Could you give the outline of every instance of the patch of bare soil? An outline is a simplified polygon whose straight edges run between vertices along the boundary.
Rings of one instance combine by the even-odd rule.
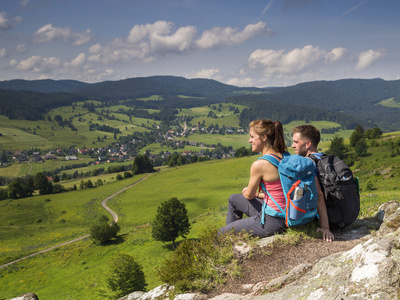
[[[262,281],[269,281],[285,274],[299,264],[308,263],[314,264],[322,258],[341,251],[346,251],[354,247],[360,241],[354,240],[340,241],[336,241],[328,243],[322,240],[314,240],[305,239],[300,241],[297,245],[279,243],[256,249],[255,253],[249,258],[242,258],[240,262],[242,270],[242,276],[239,278],[229,278],[225,285],[220,286],[212,290],[207,293],[207,298],[211,298],[224,293],[245,294],[250,293],[242,285],[253,285]]]

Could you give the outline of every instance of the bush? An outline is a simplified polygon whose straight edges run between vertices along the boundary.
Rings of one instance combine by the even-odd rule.
[[[237,263],[239,262],[235,257],[232,247],[236,244],[242,241],[249,241],[248,236],[240,235],[231,233],[219,235],[215,229],[206,231],[202,235],[198,240],[184,240],[176,249],[171,256],[164,261],[158,271],[161,280],[166,283],[173,285],[177,290],[182,292],[191,291],[206,291],[225,282],[227,276],[234,277],[240,275],[240,268]]]
[[[111,224],[108,223],[109,219],[106,216],[102,216],[98,222],[98,223],[91,226],[90,229],[90,236],[94,243],[100,244],[101,245],[109,243],[113,239],[117,238],[120,228],[118,224],[113,221],[112,220]]]
[[[138,263],[137,263],[133,257],[127,254],[118,254],[112,258],[109,265],[110,267],[109,274],[107,280],[108,287],[113,291],[118,298],[129,294],[135,291],[145,291],[147,284],[145,280],[145,277],[142,266]]]
[[[185,204],[180,202],[175,196],[166,201],[161,203],[162,204],[158,207],[156,216],[152,224],[152,235],[154,239],[159,241],[166,242],[172,242],[175,247],[175,240],[180,236],[185,237],[185,235],[189,233],[190,227],[187,210]]]

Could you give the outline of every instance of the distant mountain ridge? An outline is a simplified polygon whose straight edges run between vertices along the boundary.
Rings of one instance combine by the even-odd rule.
[[[13,80],[0,82],[0,89],[5,90],[17,90],[32,91],[44,93],[55,93],[60,92],[77,93],[85,95],[89,98],[101,101],[104,99],[108,101],[113,101],[153,95],[160,95],[171,96],[184,95],[196,97],[217,97],[226,96],[234,92],[238,92],[242,90],[257,91],[262,92],[266,89],[254,88],[242,88],[221,83],[217,81],[209,79],[187,79],[182,77],[168,76],[152,76],[150,77],[140,77],[114,81],[105,81],[91,84],[72,80],[24,80],[17,79]]]
[[[44,113],[49,109],[76,101],[89,100],[94,100],[113,103],[121,100],[131,100],[134,107],[145,109],[151,108],[165,110],[173,110],[179,108],[206,105],[212,103],[231,102],[244,105],[248,108],[241,117],[242,125],[255,118],[264,117],[282,120],[286,122],[297,119],[306,120],[330,120],[338,122],[347,128],[352,128],[357,122],[369,127],[379,125],[384,131],[400,130],[399,108],[377,105],[380,101],[391,98],[400,99],[400,80],[388,81],[381,79],[344,79],[333,81],[319,81],[307,82],[287,87],[259,88],[252,87],[248,88],[233,86],[209,79],[189,79],[173,76],[153,76],[132,78],[115,81],[106,81],[95,83],[88,83],[72,80],[22,80],[18,79],[0,82],[0,114],[6,115],[12,118],[24,118],[31,117],[30,111],[35,111],[36,116]],[[138,98],[144,98],[152,95],[160,95],[165,101],[149,101],[145,104],[139,103]],[[180,98],[179,95],[185,95],[185,99]]]
[[[6,81],[0,81],[0,89],[5,90],[27,91],[31,91],[45,93],[69,92],[83,88],[89,86],[90,84],[78,81],[72,80],[53,80],[49,79],[41,80],[31,80],[33,81],[18,79]]]

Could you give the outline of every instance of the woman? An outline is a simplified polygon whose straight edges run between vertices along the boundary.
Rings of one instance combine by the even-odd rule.
[[[268,191],[284,210],[286,203],[277,168],[269,162],[265,160],[256,160],[252,165],[250,171],[250,179],[247,187],[242,190],[242,194],[235,194],[230,196],[226,224],[226,226],[220,229],[220,233],[224,233],[233,229],[238,232],[244,230],[254,235],[263,237],[272,235],[284,231],[286,227],[284,218],[275,217],[265,214],[265,222],[261,225],[262,213],[262,208],[265,195],[262,193],[258,193],[260,182],[263,181]],[[278,121],[273,121],[264,119],[254,121],[249,124],[250,130],[250,136],[249,143],[251,143],[253,152],[261,152],[263,155],[268,154],[276,157],[281,160],[287,148],[285,143],[282,124]],[[279,212],[275,204],[266,197],[267,205]],[[244,213],[249,217],[242,219]]]

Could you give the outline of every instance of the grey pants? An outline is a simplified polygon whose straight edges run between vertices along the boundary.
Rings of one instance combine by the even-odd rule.
[[[265,214],[265,221],[264,225],[260,225],[262,211],[263,199],[257,198],[250,200],[246,199],[242,194],[234,194],[230,196],[229,201],[226,223],[226,226],[220,229],[218,233],[224,233],[233,229],[237,232],[244,230],[253,235],[263,237],[274,235],[274,234],[283,232],[286,228],[285,221],[283,218],[268,216],[270,215]],[[243,214],[247,214],[248,218],[243,218]]]

